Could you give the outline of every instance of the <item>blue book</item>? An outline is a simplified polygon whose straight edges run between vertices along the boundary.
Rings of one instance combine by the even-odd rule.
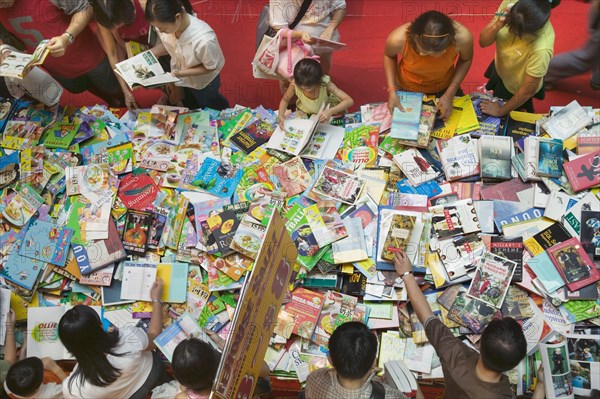
[[[416,141],[418,137],[420,122],[423,95],[420,93],[398,91],[397,95],[403,108],[403,111],[396,107],[393,112],[391,129],[389,136],[393,138]]]
[[[156,345],[163,353],[168,360],[172,362],[173,353],[178,344],[185,339],[192,337],[199,339],[210,344],[215,350],[219,350],[217,346],[203,330],[198,325],[188,313],[184,313],[180,318],[176,320],[166,328],[163,331],[160,335],[156,337],[154,341]]]
[[[26,225],[18,234],[14,243],[10,249],[6,257],[2,268],[0,268],[0,276],[28,290],[32,290],[36,284],[40,272],[45,269],[46,263],[41,261],[23,256],[19,254],[27,228]]]
[[[73,234],[73,230],[53,223],[40,220],[32,220],[25,232],[23,240],[24,244],[20,247],[19,254],[23,256],[59,266],[65,265],[69,248]]]
[[[562,154],[563,150],[563,142],[559,139],[547,139],[541,138],[539,141],[539,153],[538,170],[537,175],[542,176],[560,178],[562,174],[562,168],[563,158]]]
[[[219,161],[211,158],[206,158],[203,163],[191,184],[199,188],[208,193],[224,198],[228,198],[232,196],[243,175],[244,170],[235,165]]]
[[[397,185],[398,190],[402,193],[409,194],[415,194],[426,195],[430,198],[438,195],[442,193],[442,190],[438,183],[434,180],[426,182],[414,187],[410,184],[409,180],[405,178],[399,181]]]

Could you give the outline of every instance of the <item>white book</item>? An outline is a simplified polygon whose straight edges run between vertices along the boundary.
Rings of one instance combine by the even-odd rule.
[[[115,72],[122,77],[131,89],[139,86],[148,87],[160,86],[169,83],[179,82],[181,80],[174,76],[169,72],[165,72],[158,60],[151,51],[148,50],[133,57],[118,63],[115,66]]]
[[[588,113],[579,104],[575,99],[571,103],[556,112],[541,125],[541,126],[552,138],[565,140],[572,136],[580,130],[593,122]]]
[[[314,114],[308,119],[286,119],[284,123],[284,128],[277,126],[267,144],[267,148],[271,148],[295,156],[299,156],[307,146],[315,133],[319,124],[320,113],[326,108],[326,104],[323,104],[318,114]]]
[[[479,154],[476,140],[471,138],[469,134],[456,136],[448,140],[437,140],[437,148],[447,180],[451,181],[480,174]]]
[[[558,344],[545,344],[541,343],[539,346],[542,360],[542,364],[544,368],[544,381],[546,393],[546,397],[551,398],[570,399],[574,399],[574,393],[573,386],[567,341],[566,340]]]
[[[135,300],[151,302],[150,291],[157,277],[157,264],[138,262],[125,262],[124,265],[121,293],[121,300]]]
[[[552,191],[549,197],[547,205],[544,212],[544,217],[557,221],[561,221],[563,216],[567,211],[567,209],[575,204],[577,200],[569,195],[563,192],[557,191]]]
[[[409,180],[413,186],[417,186],[421,184],[432,180],[438,177],[439,174],[433,168],[421,155],[415,148],[410,148],[405,151],[394,156],[393,159],[398,166]]]
[[[334,159],[344,139],[345,131],[343,127],[336,126],[325,124],[318,124],[310,140],[300,155],[301,157],[309,159],[316,159],[327,160]]]
[[[541,181],[541,179],[537,174],[538,170],[539,152],[539,137],[535,136],[527,136],[524,141],[524,158],[525,180],[528,181],[530,180]]]

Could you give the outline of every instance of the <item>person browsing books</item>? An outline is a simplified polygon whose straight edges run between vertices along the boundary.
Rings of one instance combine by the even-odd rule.
[[[149,24],[145,19],[144,12],[146,5],[146,0],[88,0],[92,6],[94,18],[97,23],[100,40],[107,55],[112,69],[114,70],[116,64],[126,59],[125,42],[132,41],[144,44],[148,41]],[[121,77],[117,75],[118,80],[125,99],[125,105],[130,109],[136,109],[137,105],[133,94],[129,89],[126,83]]]
[[[88,25],[92,14],[92,10],[87,0],[1,0],[0,5],[0,23],[12,34],[24,44],[27,52],[31,54],[43,39],[49,39],[50,56],[43,63],[44,69],[66,89],[73,93],[88,91],[99,97],[111,106],[118,107],[125,103],[114,73],[93,31]]]
[[[505,116],[512,110],[522,109],[529,113],[534,113],[533,98],[544,99],[543,80],[548,70],[554,51],[555,32],[549,20],[552,9],[560,4],[560,0],[503,0],[495,16],[487,25],[479,35],[479,45],[484,48],[496,44],[496,57],[484,75],[489,79],[485,89],[493,90],[494,96],[506,101],[502,106],[499,102],[485,101],[481,103],[481,110],[488,115],[499,117]]]
[[[433,94],[440,98],[438,104],[441,116],[445,121],[449,118],[453,108],[452,102],[455,95],[462,95],[461,85],[471,66],[473,57],[473,34],[463,25],[442,13],[435,11],[429,11],[420,15],[413,21],[402,25],[390,33],[387,39],[383,60],[389,95],[388,102],[388,108],[392,114],[395,107],[403,110],[396,90]]]
[[[157,29],[162,43],[150,49],[156,57],[167,55],[171,55],[171,73],[182,80],[175,84],[183,89],[183,105],[192,109],[209,107],[218,110],[228,108],[229,104],[227,100],[219,91],[220,85],[220,73],[224,66],[225,59],[215,33],[208,24],[192,15],[193,10],[189,0],[147,0],[145,13],[147,21]]]
[[[353,100],[350,96],[335,85],[327,75],[324,75],[321,65],[318,61],[306,58],[298,62],[294,68],[294,78],[284,94],[279,104],[278,121],[280,127],[284,129],[285,113],[290,102],[295,95],[297,98],[296,106],[298,110],[303,112],[309,116],[319,112],[323,104],[331,106],[320,113],[320,123],[326,123],[335,115],[346,110],[354,104]]]
[[[78,305],[67,311],[60,320],[58,328],[58,335],[65,347],[77,360],[77,364],[69,377],[63,381],[63,394],[65,398],[121,398],[144,399],[151,389],[170,380],[166,373],[162,362],[157,352],[152,352],[156,347],[153,340],[162,332],[162,303],[160,299],[164,283],[158,278],[152,286],[150,294],[152,301],[152,314],[147,334],[139,327],[127,326],[108,332],[104,331],[100,318],[94,309],[84,305]]]
[[[440,359],[445,380],[444,399],[469,398],[474,399],[511,398],[515,397],[508,379],[504,373],[516,367],[526,355],[527,343],[520,324],[511,317],[492,320],[484,330],[480,342],[479,354],[453,335],[451,331],[433,313],[414,276],[411,262],[405,252],[401,250],[395,254],[394,263],[396,271],[402,278],[410,301],[419,320],[424,325],[426,335]],[[545,397],[544,384],[538,384],[532,398],[539,399]]]

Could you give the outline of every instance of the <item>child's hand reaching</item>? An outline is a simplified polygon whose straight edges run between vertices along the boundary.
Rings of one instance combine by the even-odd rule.
[[[281,115],[279,115],[278,118],[278,124],[279,128],[285,131],[285,116]]]
[[[388,109],[393,116],[394,108],[398,108],[401,112],[405,112],[405,110],[401,104],[400,100],[398,97],[397,93],[394,91],[390,91],[389,97],[388,100]]]
[[[322,123],[328,123],[332,117],[331,111],[329,109],[327,110],[322,111],[319,117],[319,122]]]

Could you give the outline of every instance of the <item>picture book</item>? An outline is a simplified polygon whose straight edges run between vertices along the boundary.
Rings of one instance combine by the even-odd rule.
[[[206,152],[207,148],[205,144],[208,144],[208,140],[212,140],[212,138],[215,134],[215,128],[211,126],[209,114],[204,111],[196,111],[179,115],[177,119],[175,131],[174,141],[180,145],[189,145],[199,143],[201,152]]]
[[[146,210],[153,202],[158,192],[158,187],[150,175],[146,174],[139,174],[133,173],[123,178],[122,178],[119,186],[118,195],[121,200],[128,209],[132,209],[142,211]]]
[[[194,320],[198,320],[204,308],[208,302],[210,295],[209,287],[205,284],[197,281],[191,278],[188,278],[187,286],[186,303],[185,307],[186,311]]]
[[[560,343],[554,344],[539,343],[539,350],[543,367],[545,391],[548,397],[564,399],[571,399],[575,398],[573,387],[573,377],[571,373],[571,369],[568,350],[568,344],[566,340]]]
[[[233,239],[240,224],[240,222],[234,210],[228,210],[207,218],[207,223],[211,231],[217,245],[218,250],[223,257],[231,254],[235,251],[230,248]]]
[[[511,111],[508,116],[504,128],[504,136],[512,137],[514,142],[516,142],[524,138],[537,135],[536,124],[544,115],[542,114],[531,113],[519,111]]]
[[[231,135],[228,140],[245,153],[248,154],[255,150],[258,147],[269,141],[273,133],[273,126],[268,122],[259,118],[254,122],[249,124],[239,131]]]
[[[415,216],[397,214],[393,216],[389,230],[386,237],[381,256],[384,260],[393,261],[394,259],[394,254],[400,250],[405,250],[408,243],[415,224],[416,218]]]
[[[194,318],[189,313],[184,313],[171,324],[162,331],[162,333],[155,338],[154,342],[169,361],[172,361],[173,353],[179,343],[189,338],[196,338],[208,344],[218,351],[219,349],[217,345],[210,338],[203,329],[199,327]]]
[[[579,395],[584,396],[592,394],[592,390],[600,388],[600,353],[597,346],[600,340],[600,335],[596,334],[576,334],[566,334],[567,347],[573,382],[573,388],[575,395]]]
[[[468,135],[459,135],[447,140],[437,140],[437,148],[443,167],[446,177],[448,181],[456,180],[471,176],[480,175],[479,155],[477,149],[477,142]]]
[[[266,231],[266,227],[253,221],[256,219],[246,214],[242,219],[234,235],[230,245],[230,248],[252,259],[256,259],[261,246],[264,240],[264,236]]]
[[[349,124],[345,126],[345,131],[344,140],[338,152],[338,157],[343,161],[351,163],[355,168],[372,167],[376,166],[378,148],[379,124],[375,123],[369,124]]]
[[[450,204],[437,205],[429,208],[429,210],[432,214],[432,222],[434,231],[439,240],[458,235],[471,233],[480,231],[479,223],[472,199],[466,199]]]
[[[368,258],[367,250],[364,236],[364,232],[361,219],[357,218],[347,218],[343,220],[348,236],[338,241],[332,243],[333,258],[335,264],[339,264],[362,261]]]
[[[38,210],[44,202],[43,198],[27,184],[18,183],[15,188],[15,194],[2,211],[2,217],[12,225],[19,227],[24,226]]]
[[[516,263],[515,270],[511,282],[518,282],[522,281],[523,250],[524,252],[523,237],[491,236],[491,241],[489,246],[489,250],[491,253],[510,260]]]
[[[53,130],[49,130],[44,140],[44,145],[48,148],[55,148],[68,149],[72,141],[76,135],[79,130],[80,126],[79,124],[69,123],[58,123]]]
[[[481,177],[484,181],[489,180],[508,180],[512,178],[511,165],[511,161],[513,154],[513,142],[512,137],[498,136],[482,136],[479,140],[481,171]]]
[[[22,79],[35,67],[43,64],[50,51],[47,47],[49,40],[41,40],[31,55],[15,51],[10,51],[9,53],[3,61],[0,76],[10,77]]]
[[[312,270],[320,258],[326,250],[326,248],[320,248],[318,243],[306,218],[303,208],[298,204],[294,204],[285,215],[285,225],[287,230],[295,244],[298,250],[298,256],[297,261],[309,270]]]
[[[305,191],[311,183],[311,177],[302,160],[300,157],[294,157],[288,161],[278,164],[273,165],[272,170],[277,177],[278,181],[282,188],[286,193],[289,198]]]
[[[480,259],[474,276],[468,290],[468,295],[492,306],[497,309],[501,307],[509,287],[512,276],[516,268],[517,264],[509,259],[490,253],[484,253]]]
[[[338,213],[335,202],[329,201],[321,201],[304,209],[305,217],[320,248],[324,247],[347,236],[347,232],[343,222]]]
[[[599,280],[600,280],[600,273],[581,245],[577,238],[571,238],[549,248],[547,251],[550,258],[555,265],[570,291],[576,291]]]
[[[307,339],[311,339],[324,303],[324,294],[319,292],[308,290],[304,288],[296,288],[291,294],[291,301],[284,306],[284,310],[295,317],[294,327],[292,333]]]
[[[271,148],[295,156],[300,155],[310,141],[317,128],[319,122],[320,112],[311,116],[310,119],[286,119],[284,123],[284,128],[277,126],[267,144],[267,148]],[[326,106],[324,102],[321,111]]]
[[[437,178],[439,174],[425,158],[414,148],[410,148],[399,154],[394,156],[393,160],[403,172],[413,186],[417,186],[421,184]]]
[[[12,113],[14,104],[19,100],[12,98],[0,98],[0,133],[3,132],[4,128]]]
[[[323,124],[319,124],[309,142],[300,155],[304,158],[311,159],[316,159],[329,160],[334,158],[344,139],[345,131],[342,127]]]
[[[241,288],[243,285],[247,268],[252,264],[252,260],[236,253],[235,253],[224,258],[213,257],[209,263],[208,268],[208,286],[210,291],[222,291]]]
[[[110,286],[113,278],[114,268],[115,266],[112,265],[99,269],[94,272],[88,274],[79,278],[79,283],[84,285],[97,286]]]
[[[179,82],[181,80],[170,73],[164,71],[160,63],[151,51],[148,50],[116,64],[115,67],[115,72],[126,82],[130,89],[134,89],[141,86],[148,88],[156,87],[171,83]]]
[[[123,246],[125,250],[131,253],[142,255],[146,253],[148,238],[148,234],[153,217],[151,213],[132,210],[128,210],[126,214],[125,223],[122,239]]]
[[[20,255],[38,260],[43,262],[50,263],[60,266],[64,266],[66,261],[71,239],[73,234],[73,230],[51,222],[35,219],[28,224],[23,241],[19,251]]]
[[[66,181],[67,195],[74,195],[105,190],[109,189],[109,166],[106,162],[101,164],[93,164],[81,166],[67,167],[65,171]]]
[[[29,307],[27,318],[27,349],[29,355],[41,358],[45,357],[49,357],[55,360],[74,359],[64,346],[58,336],[58,328],[59,322],[62,317],[72,306],[48,306],[46,307]],[[92,306],[92,309],[97,312],[100,318],[102,318],[103,311],[100,306]]]
[[[134,300],[151,302],[150,292],[153,284],[156,280],[157,276],[157,264],[141,262],[134,262],[126,261],[123,266],[123,275],[121,291],[121,299],[126,300]]]
[[[314,183],[312,190],[318,197],[329,199],[351,205],[354,204],[359,197],[365,184],[365,180],[354,174],[346,172],[329,161],[323,168],[321,173]]]
[[[576,100],[573,101],[556,112],[552,114],[550,118],[541,123],[541,128],[553,138],[562,140],[566,140],[581,129],[592,123],[592,120],[584,109],[580,106]]]
[[[39,122],[27,121],[21,121],[9,120],[6,124],[2,137],[2,141],[0,142],[0,146],[8,149],[19,150],[23,150],[29,147],[36,145],[42,135],[43,130],[40,126]]]
[[[392,115],[392,124],[390,132],[390,137],[394,138],[412,140],[417,140],[419,131],[421,111],[423,96],[421,93],[417,93],[398,91],[397,94],[399,100],[402,108],[394,108],[394,111]]]
[[[24,238],[26,231],[24,227],[16,236],[15,241],[8,251],[3,261],[2,268],[0,268],[0,276],[13,283],[28,290],[32,290],[37,283],[40,274],[45,267],[46,263],[41,261],[23,256],[19,254],[22,245],[24,245]]]
[[[581,212],[581,225],[579,238],[582,246],[591,259],[600,260],[600,212],[596,211],[587,211],[585,210]]]
[[[562,139],[548,139],[540,138],[538,142],[539,149],[538,156],[538,163],[537,174],[540,176],[555,177],[560,178],[562,174],[563,156],[562,157],[563,145]]]
[[[584,155],[568,162],[563,165],[565,173],[574,191],[576,192],[596,186],[600,185],[600,150],[598,150]]]
[[[228,198],[232,196],[236,188],[244,173],[243,169],[239,167],[223,160],[219,161],[211,158],[206,158],[204,161],[191,185],[196,187],[208,193],[224,198]]]
[[[194,209],[196,227],[196,231],[198,235],[198,243],[196,247],[201,250],[206,251],[206,247],[209,240],[214,242],[214,238],[210,234],[211,232],[206,221],[212,214],[218,212],[226,205],[230,204],[230,200],[226,198],[218,198],[218,199],[203,201],[192,201],[192,205]]]

